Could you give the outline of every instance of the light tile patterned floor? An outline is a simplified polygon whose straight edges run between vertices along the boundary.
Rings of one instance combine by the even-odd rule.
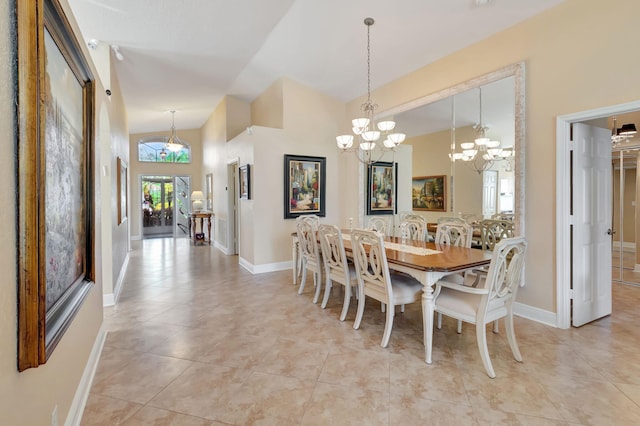
[[[344,323],[339,321],[342,297],[336,288],[325,311],[311,302],[313,284],[300,296],[291,282],[291,271],[252,275],[238,266],[237,256],[226,256],[210,246],[192,246],[187,239],[153,239],[135,243],[118,306],[106,309],[105,322],[109,331],[81,424],[86,425],[471,425],[640,425],[640,288],[614,284],[614,315],[577,329],[559,330],[518,317],[515,324],[524,363],[514,361],[503,333],[489,334],[489,347],[497,378],[488,378],[479,359],[473,326],[466,324],[461,335],[455,334],[455,321],[445,318],[443,330],[434,333],[434,364],[424,364],[420,304],[408,305],[405,314],[397,314],[389,348],[379,347],[385,318],[377,303],[369,302],[360,331],[352,328],[356,307],[354,302]]]

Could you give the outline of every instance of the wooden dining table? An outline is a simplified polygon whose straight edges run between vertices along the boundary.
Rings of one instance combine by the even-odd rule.
[[[413,277],[423,285],[422,305],[425,354],[425,360],[428,365],[432,363],[433,324],[434,318],[434,286],[438,280],[448,275],[484,266],[490,263],[491,253],[477,249],[436,244],[431,242],[409,241],[403,241],[398,237],[385,237],[385,248],[389,269],[407,274]],[[343,232],[345,252],[350,256],[352,248],[348,229]]]

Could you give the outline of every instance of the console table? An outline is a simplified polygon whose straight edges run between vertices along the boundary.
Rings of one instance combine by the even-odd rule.
[[[202,212],[193,212],[189,214],[189,234],[191,241],[195,244],[200,243],[204,244],[207,243],[210,245],[212,240],[211,227],[214,214],[211,212],[200,211]]]

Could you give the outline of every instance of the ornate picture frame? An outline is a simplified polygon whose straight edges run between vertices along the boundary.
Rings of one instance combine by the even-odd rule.
[[[94,121],[94,77],[61,7],[56,0],[36,0],[31,2],[18,2],[17,11],[18,145],[17,149],[18,201],[18,355],[18,370],[23,371],[45,363],[63,336],[93,285],[94,275],[94,176],[93,157]]]
[[[301,215],[308,214],[314,214],[324,218],[325,215],[325,203],[326,161],[326,157],[319,157],[292,155],[287,154],[284,158],[284,219],[296,218]]]
[[[447,212],[447,190],[446,185],[447,179],[447,175],[436,175],[434,176],[421,176],[412,178],[412,209],[418,211],[428,211]]]
[[[367,209],[367,215],[387,215],[397,213],[397,204],[396,200],[397,188],[397,163],[387,162],[376,162],[368,165],[367,194],[367,199],[366,203]]]

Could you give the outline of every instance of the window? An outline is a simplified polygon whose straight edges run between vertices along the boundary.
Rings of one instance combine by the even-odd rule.
[[[165,148],[169,137],[165,136],[152,136],[141,138],[138,142],[138,161],[143,162],[170,163],[190,163],[190,145],[183,140],[180,141],[184,144],[182,149],[176,152],[171,151]],[[162,156],[163,151],[167,156]]]

